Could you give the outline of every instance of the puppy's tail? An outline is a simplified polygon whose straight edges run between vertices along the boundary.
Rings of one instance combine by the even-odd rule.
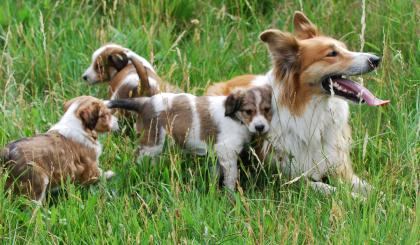
[[[143,64],[141,61],[134,57],[130,57],[130,59],[135,68],[140,80],[139,94],[145,96],[150,96],[154,95],[151,90],[151,89],[148,76],[147,69]]]
[[[116,108],[128,110],[137,112],[141,112],[145,104],[149,99],[150,98],[144,97],[138,97],[140,98],[124,99],[120,99],[107,101],[106,104],[108,108]]]

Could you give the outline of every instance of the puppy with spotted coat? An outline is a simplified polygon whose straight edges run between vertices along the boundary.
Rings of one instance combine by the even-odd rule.
[[[118,129],[118,122],[102,100],[89,96],[81,96],[66,102],[64,106],[65,112],[61,120],[45,133],[11,142],[0,151],[0,168],[6,169],[8,173],[6,184],[6,189],[11,188],[15,194],[23,194],[40,203],[44,200],[47,189],[56,189],[67,178],[73,182],[85,185],[96,183],[101,175],[108,179],[115,174],[111,171],[103,172],[99,167],[99,157],[103,148],[97,138],[97,134]]]
[[[271,86],[256,86],[247,90],[239,90],[232,93],[228,96],[205,96],[199,97],[189,94],[180,94],[164,93],[149,97],[120,100],[112,100],[107,103],[109,108],[117,108],[135,111],[138,115],[136,128],[140,138],[140,145],[138,151],[140,157],[145,155],[156,156],[162,152],[166,134],[172,137],[178,145],[199,155],[205,155],[209,146],[213,143],[224,177],[223,184],[234,191],[238,175],[237,158],[244,145],[249,142],[253,134],[265,134],[269,129],[272,115],[271,104]]]

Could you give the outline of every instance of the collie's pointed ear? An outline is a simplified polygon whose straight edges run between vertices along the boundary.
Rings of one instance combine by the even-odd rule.
[[[260,38],[263,42],[267,43],[272,59],[275,70],[280,79],[284,77],[291,69],[299,67],[299,45],[298,41],[292,34],[283,32],[279,30],[273,29],[269,29],[260,34]]]
[[[307,39],[312,38],[319,35],[318,29],[317,28],[305,15],[305,14],[299,11],[294,12],[294,32],[296,36],[300,39]]]

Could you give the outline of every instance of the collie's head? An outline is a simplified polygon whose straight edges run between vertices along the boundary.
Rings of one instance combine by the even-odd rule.
[[[87,68],[82,77],[86,81],[90,84],[109,81],[120,71],[128,65],[129,61],[127,54],[129,50],[119,45],[113,44],[108,44],[101,47],[94,52],[92,56],[92,62],[88,68]]]
[[[358,103],[365,103],[369,105],[383,105],[389,103],[389,101],[383,101],[376,98],[370,91],[354,81],[349,80],[347,76],[360,75],[374,70],[380,65],[381,58],[375,55],[367,53],[349,51],[344,43],[331,37],[325,36],[320,34],[316,26],[301,12],[296,12],[294,16],[294,26],[295,30],[294,34],[288,33],[273,29],[267,30],[260,34],[260,39],[267,44],[272,58],[273,66],[273,74],[278,82],[282,84],[282,91],[280,103],[288,106],[292,113],[298,115],[303,113],[307,104],[313,96],[321,96],[328,98],[331,96],[337,96],[346,100]]]

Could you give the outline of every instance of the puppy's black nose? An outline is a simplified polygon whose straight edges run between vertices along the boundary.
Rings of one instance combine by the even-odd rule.
[[[265,127],[264,125],[256,125],[255,128],[257,132],[263,132]]]
[[[377,68],[379,65],[381,61],[381,58],[377,56],[374,56],[370,57],[368,61],[370,66],[373,68]]]
[[[86,82],[87,80],[87,75],[83,75],[82,79],[83,78]]]

